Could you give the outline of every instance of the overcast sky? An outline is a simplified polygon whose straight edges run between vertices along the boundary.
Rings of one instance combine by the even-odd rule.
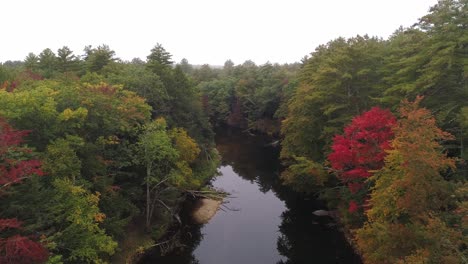
[[[44,48],[51,48],[54,52],[59,48],[66,45],[78,55],[82,55],[84,46],[106,44],[116,52],[118,57],[124,60],[130,60],[135,57],[145,58],[156,43],[160,43],[173,55],[173,59],[177,62],[186,57],[191,64],[207,64],[222,65],[228,58],[239,64],[250,58],[259,65],[268,62],[290,63],[298,61],[318,46],[340,36],[347,37],[366,34],[386,38],[400,26],[411,26],[435,4],[437,0],[272,0],[265,1],[257,0],[126,0],[1,0],[0,5],[0,23],[1,27],[0,50],[0,62],[8,60],[23,60],[30,51],[39,54]]]

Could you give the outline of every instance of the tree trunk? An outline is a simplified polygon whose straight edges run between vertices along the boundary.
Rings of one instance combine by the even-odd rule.
[[[150,203],[151,203],[149,178],[151,174],[151,166],[149,165],[147,165],[146,191],[146,227],[149,231],[150,226],[150,222],[151,218],[150,213]]]

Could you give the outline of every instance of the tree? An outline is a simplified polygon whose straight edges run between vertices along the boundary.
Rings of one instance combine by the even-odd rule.
[[[35,147],[38,151],[42,151],[51,138],[56,136],[57,130],[57,118],[58,114],[56,108],[56,103],[54,90],[47,86],[40,86],[30,90],[26,89],[23,90],[17,89],[11,92],[0,90],[0,103],[2,107],[0,110],[0,115],[4,116],[9,119],[9,122],[17,128],[24,130],[33,130],[36,131],[27,137],[31,140],[31,145]]]
[[[462,132],[460,138],[461,157],[466,160],[468,160],[468,146],[467,146],[463,143],[468,137],[468,105],[467,107],[463,107],[460,112],[459,120],[461,120],[461,124]]]
[[[430,13],[420,19],[419,23],[415,24],[411,29],[399,29],[390,40],[389,47],[389,52],[386,57],[384,70],[386,74],[384,95],[382,101],[396,104],[404,98],[414,98],[418,95],[424,95],[425,99],[421,105],[433,111],[437,120],[443,129],[462,139],[462,131],[459,116],[462,107],[466,105],[466,99],[468,95],[468,88],[466,62],[468,58],[468,47],[466,43],[466,29],[468,25],[467,13],[468,7],[466,0],[441,0],[430,9]],[[459,146],[453,144],[447,146],[453,155],[460,155]],[[467,144],[466,140],[460,144]]]
[[[163,116],[167,116],[170,109],[169,101],[170,97],[163,82],[158,74],[154,73],[145,66],[145,63],[136,63],[125,64],[121,72],[117,73],[112,73],[107,76],[107,79],[110,84],[121,85],[126,89],[134,92],[146,99],[146,101],[152,108],[152,117]]]
[[[226,76],[230,76],[233,72],[233,70],[235,65],[233,61],[229,59],[227,60],[226,60],[223,66],[223,74]]]
[[[105,230],[100,227],[106,216],[101,212],[98,206],[100,193],[90,193],[82,187],[74,185],[69,179],[57,179],[53,181],[54,190],[51,200],[46,208],[48,217],[53,221],[53,226],[61,226],[60,230],[54,233],[48,238],[54,251],[63,256],[65,261],[78,263],[89,262],[99,263],[103,261],[105,255],[112,255],[115,251],[117,244],[112,238],[105,233]]]
[[[84,58],[86,65],[88,71],[100,73],[104,67],[117,60],[115,57],[115,51],[111,50],[108,45],[103,44],[96,48],[92,48],[92,46],[86,46],[85,49],[85,58]]]
[[[290,101],[288,114],[282,125],[282,132],[284,136],[282,152],[282,157],[295,156],[304,156],[320,162],[325,157],[321,154],[330,144],[334,134],[338,134],[345,124],[351,120],[353,116],[360,115],[365,109],[369,109],[375,103],[370,98],[379,96],[380,92],[382,57],[385,45],[381,39],[357,36],[349,39],[339,38],[317,48],[300,71],[299,76],[300,82],[299,87]]]
[[[173,64],[173,61],[171,61],[172,55],[164,49],[164,47],[159,43],[157,43],[151,50],[151,54],[147,56],[147,63],[150,64],[158,64],[162,65],[169,66]]]
[[[184,129],[180,128],[174,128],[169,131],[169,135],[173,142],[173,146],[177,151],[179,155],[178,159],[176,163],[177,172],[178,173],[174,174],[175,180],[173,180],[175,186],[180,189],[187,188],[193,189],[201,187],[201,182],[194,177],[191,166],[197,158],[200,153],[200,149],[197,144],[195,140],[190,137]]]
[[[279,134],[280,127],[280,123],[276,114],[283,97],[283,91],[293,77],[297,69],[286,65],[282,65],[267,63],[260,66],[255,65],[252,61],[247,61],[240,65],[234,67],[233,61],[227,60],[223,70],[209,68],[204,66],[194,73],[194,79],[202,82],[197,85],[201,90],[203,97],[203,102],[205,109],[213,122],[216,124],[226,123],[231,126],[235,126],[273,135]]]
[[[103,261],[112,254],[116,244],[107,234],[117,234],[136,213],[127,194],[138,195],[140,184],[128,180],[137,173],[126,169],[132,165],[131,153],[129,145],[136,142],[140,126],[150,119],[150,106],[145,103],[144,99],[127,90],[102,83],[94,85],[70,81],[45,80],[45,81],[24,82],[19,89],[10,92],[0,91],[1,112],[23,128],[35,129],[38,135],[29,136],[27,141],[38,146],[44,158],[44,169],[51,176],[46,179],[35,179],[9,190],[8,204],[1,203],[1,217],[11,219],[18,215],[18,219],[24,219],[24,230],[47,234],[47,245],[51,252],[65,261],[82,263]],[[131,187],[127,190],[119,187],[120,184]]]
[[[200,67],[200,68],[195,69],[192,74],[193,78],[195,81],[197,83],[209,81],[216,79],[217,75],[217,71],[211,67],[207,64],[205,64]]]
[[[147,56],[147,67],[153,72],[159,75],[165,83],[170,70],[170,66],[174,63],[171,61],[172,55],[164,49],[162,45],[158,43],[151,49],[151,53]]]
[[[51,78],[56,71],[57,69],[57,58],[55,54],[51,49],[47,48],[42,51],[39,55],[39,69],[42,75],[46,78]]]
[[[57,67],[58,71],[63,72],[61,73],[72,72],[77,71],[80,62],[79,60],[67,46],[65,46],[57,50]]]
[[[437,120],[443,129],[461,138],[463,138],[459,116],[462,107],[466,106],[466,98],[468,98],[468,70],[467,66],[468,56],[468,48],[466,35],[466,31],[468,27],[468,2],[465,0],[442,0],[430,9],[430,13],[422,18],[417,26],[428,34],[427,40],[424,44],[423,54],[432,54],[428,58],[427,62],[419,69],[421,75],[416,81],[417,93],[427,96],[422,105],[434,111]],[[459,146],[453,146],[445,145],[450,148],[450,152],[460,157]],[[461,144],[467,144],[468,140],[465,138]]]
[[[146,226],[149,230],[155,210],[156,203],[160,204],[175,217],[178,218],[170,207],[164,202],[162,197],[164,193],[172,192],[178,196],[180,192],[185,189],[200,187],[201,182],[194,177],[191,166],[198,156],[200,151],[196,141],[189,137],[186,131],[180,128],[174,128],[167,132],[167,123],[162,117],[144,126],[144,132],[140,136],[137,145],[135,163],[144,167],[146,171],[145,179],[144,179],[146,190]]]
[[[26,57],[24,61],[25,68],[30,71],[35,72],[38,70],[39,66],[39,57],[33,53],[31,51]]]
[[[228,118],[231,113],[231,105],[234,100],[234,91],[235,81],[232,77],[220,80],[215,80],[208,82],[203,82],[198,85],[198,88],[202,94],[203,98],[203,106],[205,113],[209,116],[210,120],[213,125],[219,125],[227,122]]]
[[[452,140],[453,136],[437,127],[435,119],[427,109],[418,107],[423,98],[419,97],[413,104],[405,100],[399,110],[401,118],[394,129],[395,137],[391,142],[391,147],[385,159],[385,166],[369,179],[376,184],[371,191],[370,208],[366,213],[368,220],[362,229],[357,230],[356,236],[358,245],[366,263],[406,263],[418,260],[417,263],[461,263],[462,256],[458,249],[461,235],[456,229],[444,222],[441,213],[450,210],[450,197],[451,193],[449,183],[440,175],[447,170],[455,169],[453,159],[446,156],[442,151],[440,140]]]
[[[28,134],[28,131],[19,131],[15,130],[2,118],[0,118],[0,197],[5,194],[5,189],[14,184],[18,184],[35,175],[42,176],[41,164],[39,160],[31,158],[31,149],[20,145],[23,141],[23,137]],[[48,257],[48,252],[41,243],[37,242],[38,238],[31,235],[20,235],[22,223],[15,218],[2,219],[0,214],[0,263],[42,263],[46,261]]]
[[[9,84],[13,81],[18,73],[18,70],[20,66],[16,66],[14,65],[8,66],[6,62],[4,63],[0,63],[0,89],[4,89],[8,88]]]
[[[178,157],[177,150],[173,148],[171,140],[166,131],[166,123],[164,119],[158,119],[153,122],[146,125],[144,131],[139,138],[137,151],[137,155],[135,162],[144,166],[146,170],[146,174],[144,180],[146,188],[146,227],[149,229],[151,225],[151,221],[154,210],[154,205],[158,198],[156,195],[155,190],[157,187],[165,182],[170,180],[173,167]]]
[[[73,184],[76,184],[77,180],[80,180],[81,172],[81,161],[77,155],[76,149],[83,146],[84,142],[82,138],[75,136],[70,136],[70,135],[65,138],[59,138],[50,143],[47,147],[44,160],[44,164],[43,169],[47,172],[49,176],[56,178],[69,178]]]
[[[374,171],[379,170],[384,164],[384,159],[390,146],[390,141],[393,137],[393,132],[392,130],[396,123],[396,118],[392,115],[390,111],[375,107],[361,115],[354,118],[349,125],[344,128],[344,135],[337,135],[333,138],[332,151],[328,156],[328,161],[342,183],[348,187],[348,190],[344,196],[345,201],[349,204],[348,209],[350,213],[354,213],[359,210],[362,215],[364,203],[368,197],[369,187],[367,181]]]
[[[311,193],[318,190],[318,187],[323,187],[328,179],[327,174],[321,164],[311,161],[304,157],[294,157],[293,160],[286,169],[282,172],[280,177],[284,184],[290,187],[297,192],[306,193]]]
[[[40,168],[41,164],[40,160],[28,158],[30,156],[31,150],[27,148],[23,148],[19,145],[23,142],[23,139],[30,131],[18,131],[13,129],[4,119],[0,117],[0,153],[1,157],[0,162],[0,190],[5,188],[13,184],[19,183],[33,175],[37,175],[41,176],[44,174]]]
[[[178,65],[179,65],[182,71],[186,74],[190,74],[193,70],[193,66],[190,64],[186,58],[183,58]]]

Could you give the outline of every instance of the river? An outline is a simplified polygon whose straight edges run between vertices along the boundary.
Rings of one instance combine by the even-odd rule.
[[[219,169],[220,175],[212,181],[213,187],[225,190],[231,194],[225,209],[219,211],[209,223],[204,225],[189,225],[186,231],[185,247],[162,257],[155,254],[147,254],[139,263],[204,264],[260,264],[339,263],[361,263],[333,222],[327,217],[317,217],[312,214],[313,210],[324,209],[323,204],[293,192],[279,183],[279,172],[278,149],[270,146],[268,138],[260,136],[249,136],[236,129],[226,129],[217,133],[216,141],[218,150],[222,157],[222,163]]]

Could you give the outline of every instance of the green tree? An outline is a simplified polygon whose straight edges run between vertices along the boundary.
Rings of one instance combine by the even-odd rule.
[[[223,74],[226,76],[230,76],[233,72],[233,70],[235,65],[233,61],[229,59],[227,60],[226,60],[223,66]]]
[[[12,124],[16,127],[23,130],[29,130],[34,129],[35,133],[31,134],[29,138],[32,142],[32,146],[37,147],[39,151],[43,151],[50,139],[57,137],[57,118],[59,114],[57,110],[56,92],[45,83],[41,85],[35,84],[36,88],[30,89],[16,89],[12,92],[8,92],[4,90],[0,90],[0,106],[1,104],[0,114],[9,119]]]
[[[55,54],[51,49],[47,48],[42,51],[39,55],[39,61],[38,66],[41,73],[45,78],[50,78],[54,75],[57,70],[57,58]]]
[[[50,176],[56,178],[65,178],[70,179],[73,184],[77,184],[77,180],[80,180],[81,172],[81,161],[77,154],[76,149],[84,145],[83,139],[79,137],[75,136],[68,136],[65,138],[58,138],[48,145],[45,155],[43,168],[46,173]]]
[[[347,40],[342,38],[331,41],[326,45],[320,45],[306,62],[299,74],[301,83],[289,104],[288,114],[282,125],[282,132],[284,136],[282,154],[284,158],[292,155],[308,157],[318,161],[324,159],[321,153],[330,143],[333,135],[339,133],[345,124],[350,121],[352,117],[358,115],[376,103],[370,99],[381,94],[380,88],[382,57],[385,44],[380,39],[359,36]]]
[[[78,57],[74,55],[72,51],[66,46],[65,46],[57,50],[57,68],[59,72],[64,73],[71,72],[75,72],[79,70],[79,66],[80,62]]]
[[[39,57],[33,53],[32,52],[28,54],[24,60],[24,65],[26,69],[32,71],[32,72],[36,72],[38,70],[39,66]]]
[[[212,69],[209,64],[204,64],[199,68],[195,69],[192,74],[193,78],[194,79],[196,83],[198,83],[206,81],[210,81],[216,79],[217,75],[218,75],[216,70]]]
[[[113,255],[118,244],[109,236],[104,231],[100,226],[106,217],[98,208],[99,199],[100,193],[91,194],[82,187],[73,185],[68,179],[56,179],[53,183],[55,190],[51,201],[45,209],[49,212],[48,217],[51,217],[54,222],[54,226],[60,227],[49,239],[52,243],[50,246],[60,254],[61,254],[66,262],[75,263],[91,262],[96,263],[103,262],[103,257]]]
[[[147,67],[153,72],[159,75],[163,80],[164,81],[166,81],[166,76],[170,70],[171,66],[173,63],[172,59],[171,61],[172,55],[159,43],[158,43],[151,49],[151,53],[147,56]]]
[[[165,85],[159,76],[159,75],[153,72],[146,67],[144,63],[138,62],[133,62],[124,64],[121,72],[112,73],[107,76],[107,81],[113,84],[121,84],[127,90],[133,91],[143,98],[145,98],[147,103],[152,106],[152,114],[154,117],[161,116],[168,116],[170,109],[169,101],[170,97]]]
[[[468,94],[467,69],[468,51],[466,32],[468,20],[465,14],[468,12],[468,3],[464,0],[442,0],[430,9],[430,13],[420,19],[419,23],[409,29],[399,29],[390,40],[388,57],[386,59],[386,88],[383,99],[384,102],[396,103],[403,98],[415,98],[419,93],[426,96],[423,105],[435,113],[435,116],[442,128],[462,139],[461,121],[458,119],[461,108],[465,105]],[[460,155],[458,146],[447,145],[455,155]]]
[[[92,46],[85,46],[85,56],[84,58],[87,70],[91,72],[95,72],[100,73],[103,69],[106,66],[117,60],[115,57],[115,51],[111,50],[108,45],[103,44],[96,48],[92,48]]]
[[[226,78],[219,80],[215,80],[208,82],[203,82],[198,85],[198,88],[202,94],[203,106],[205,112],[210,118],[212,124],[217,125],[223,124],[227,122],[228,118],[231,113],[231,106],[234,100],[234,93],[235,79],[231,78]]]
[[[459,134],[461,135],[459,141],[460,139],[460,146],[462,155],[461,156],[463,159],[468,160],[468,148],[464,143],[464,139],[465,141],[468,137],[468,107],[463,107],[460,112],[459,120],[461,120],[461,124],[462,132]]]
[[[149,229],[151,225],[151,221],[157,199],[157,193],[155,189],[163,183],[170,180],[172,175],[171,173],[178,156],[177,150],[173,148],[171,140],[166,130],[166,123],[164,119],[158,119],[153,122],[146,125],[144,131],[139,138],[137,151],[137,155],[135,162],[142,165],[146,170],[145,178],[144,180],[146,188],[146,227]]]
[[[190,64],[186,58],[183,58],[178,65],[179,65],[182,71],[186,74],[190,74],[193,70],[193,66]]]

